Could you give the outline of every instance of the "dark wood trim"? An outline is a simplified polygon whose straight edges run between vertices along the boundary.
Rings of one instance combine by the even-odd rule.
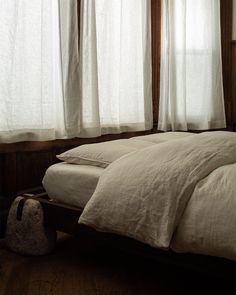
[[[6,153],[27,152],[40,151],[44,151],[51,150],[59,148],[68,148],[81,145],[84,144],[95,143],[112,140],[124,138],[128,138],[136,136],[149,134],[153,131],[149,130],[148,131],[132,132],[123,133],[117,134],[113,134],[103,135],[99,137],[87,138],[79,138],[67,139],[47,141],[37,141],[22,142],[7,144],[0,144],[0,154]]]
[[[73,207],[68,205],[62,204],[55,201],[51,201],[49,197],[48,197],[46,193],[42,194],[44,195],[40,194],[33,196],[28,196],[28,194],[23,195],[24,199],[27,200],[27,199],[31,199],[39,201],[43,208],[44,214],[44,225],[53,229],[72,234],[76,234],[79,232],[80,228],[79,223],[78,225],[78,220],[83,210],[82,208]]]
[[[15,153],[9,153],[4,156],[4,163],[3,170],[4,168],[3,181],[3,186],[4,184],[3,191],[3,195],[6,196],[15,196],[15,189],[17,186],[17,154]]]
[[[234,129],[235,132],[236,130],[236,41],[232,41],[231,44],[232,56],[231,54],[232,69],[231,67],[232,73],[231,87],[232,103],[232,121]]]
[[[161,45],[161,0],[152,0],[151,3],[151,16],[152,38],[152,84],[153,106],[153,117],[154,127],[156,126],[158,122],[159,111],[159,107],[160,85],[160,67]]]
[[[80,51],[80,25],[81,15],[80,17],[81,9],[81,0],[77,0],[77,8],[78,22],[78,47]]]
[[[232,31],[232,15],[233,1],[231,0],[221,0],[221,29],[222,51],[222,56],[223,78],[224,95],[225,101],[225,110],[226,114],[227,124],[228,127],[232,126],[232,108],[231,85],[231,53]]]
[[[77,138],[66,140],[57,140],[45,142],[24,142],[9,144],[0,144],[0,195],[6,197],[11,198],[17,195],[21,191],[30,188],[40,186],[46,169],[51,165],[59,161],[55,156],[67,150],[83,144],[87,144],[124,138],[129,138],[133,136],[151,134],[151,129],[150,131],[140,132],[133,132],[109,135],[105,135],[95,138]],[[0,205],[0,212],[1,210],[1,203]]]

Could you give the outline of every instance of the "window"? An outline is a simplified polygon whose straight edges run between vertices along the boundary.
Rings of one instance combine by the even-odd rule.
[[[160,121],[158,129],[167,130],[208,129],[225,127],[225,121],[223,91],[221,49],[220,14],[220,1],[210,0],[189,0],[185,1],[181,0],[171,1],[165,0],[163,3],[163,19],[161,73]]]
[[[59,138],[83,137],[96,136],[106,133],[114,133],[125,131],[152,129],[152,124],[150,26],[150,0],[81,0],[81,23],[80,48],[78,48],[78,29],[77,0],[30,0],[10,0],[1,2],[0,19],[0,57],[1,61],[0,94],[0,142],[12,142],[30,140],[49,140]]]

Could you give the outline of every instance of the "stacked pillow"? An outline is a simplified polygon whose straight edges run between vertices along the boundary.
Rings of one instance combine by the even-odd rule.
[[[88,165],[97,166],[105,168],[110,164],[119,158],[125,155],[135,151],[149,147],[153,145],[172,140],[183,138],[189,136],[193,136],[193,133],[183,132],[168,132],[166,133],[160,133],[143,136],[134,137],[129,139],[123,139],[91,144],[82,145],[67,151],[57,156],[61,160],[71,164]]]
[[[120,139],[122,140],[117,140],[99,143],[82,145],[73,149],[67,151],[57,156],[61,160],[73,164],[87,165],[98,166],[104,168],[106,167],[114,161],[123,156],[129,153],[154,145],[154,143],[141,140],[125,139]]]

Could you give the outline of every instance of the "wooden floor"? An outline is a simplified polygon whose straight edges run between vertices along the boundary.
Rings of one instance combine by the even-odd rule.
[[[25,257],[9,252],[1,242],[0,247],[0,294],[3,295],[33,295],[37,294],[44,295],[52,294],[59,295],[70,295],[74,294],[85,295],[105,295],[109,294],[122,295],[149,295],[156,294],[213,294],[232,294],[229,284],[220,280],[203,276],[197,273],[186,271],[177,267],[175,268],[145,259],[139,259],[134,256],[125,254],[117,251],[115,255],[107,250],[99,248],[94,241],[90,241],[67,235],[60,234],[58,244],[56,249],[52,254],[41,257]]]

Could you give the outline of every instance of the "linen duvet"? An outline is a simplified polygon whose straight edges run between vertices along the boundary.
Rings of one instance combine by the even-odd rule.
[[[151,146],[128,154],[111,163],[104,171],[100,178],[95,191],[85,208],[78,222],[93,227],[98,230],[115,233],[136,239],[157,248],[167,249],[171,248],[178,252],[188,252],[219,256],[236,260],[236,133],[220,131],[218,132],[207,132]]]

